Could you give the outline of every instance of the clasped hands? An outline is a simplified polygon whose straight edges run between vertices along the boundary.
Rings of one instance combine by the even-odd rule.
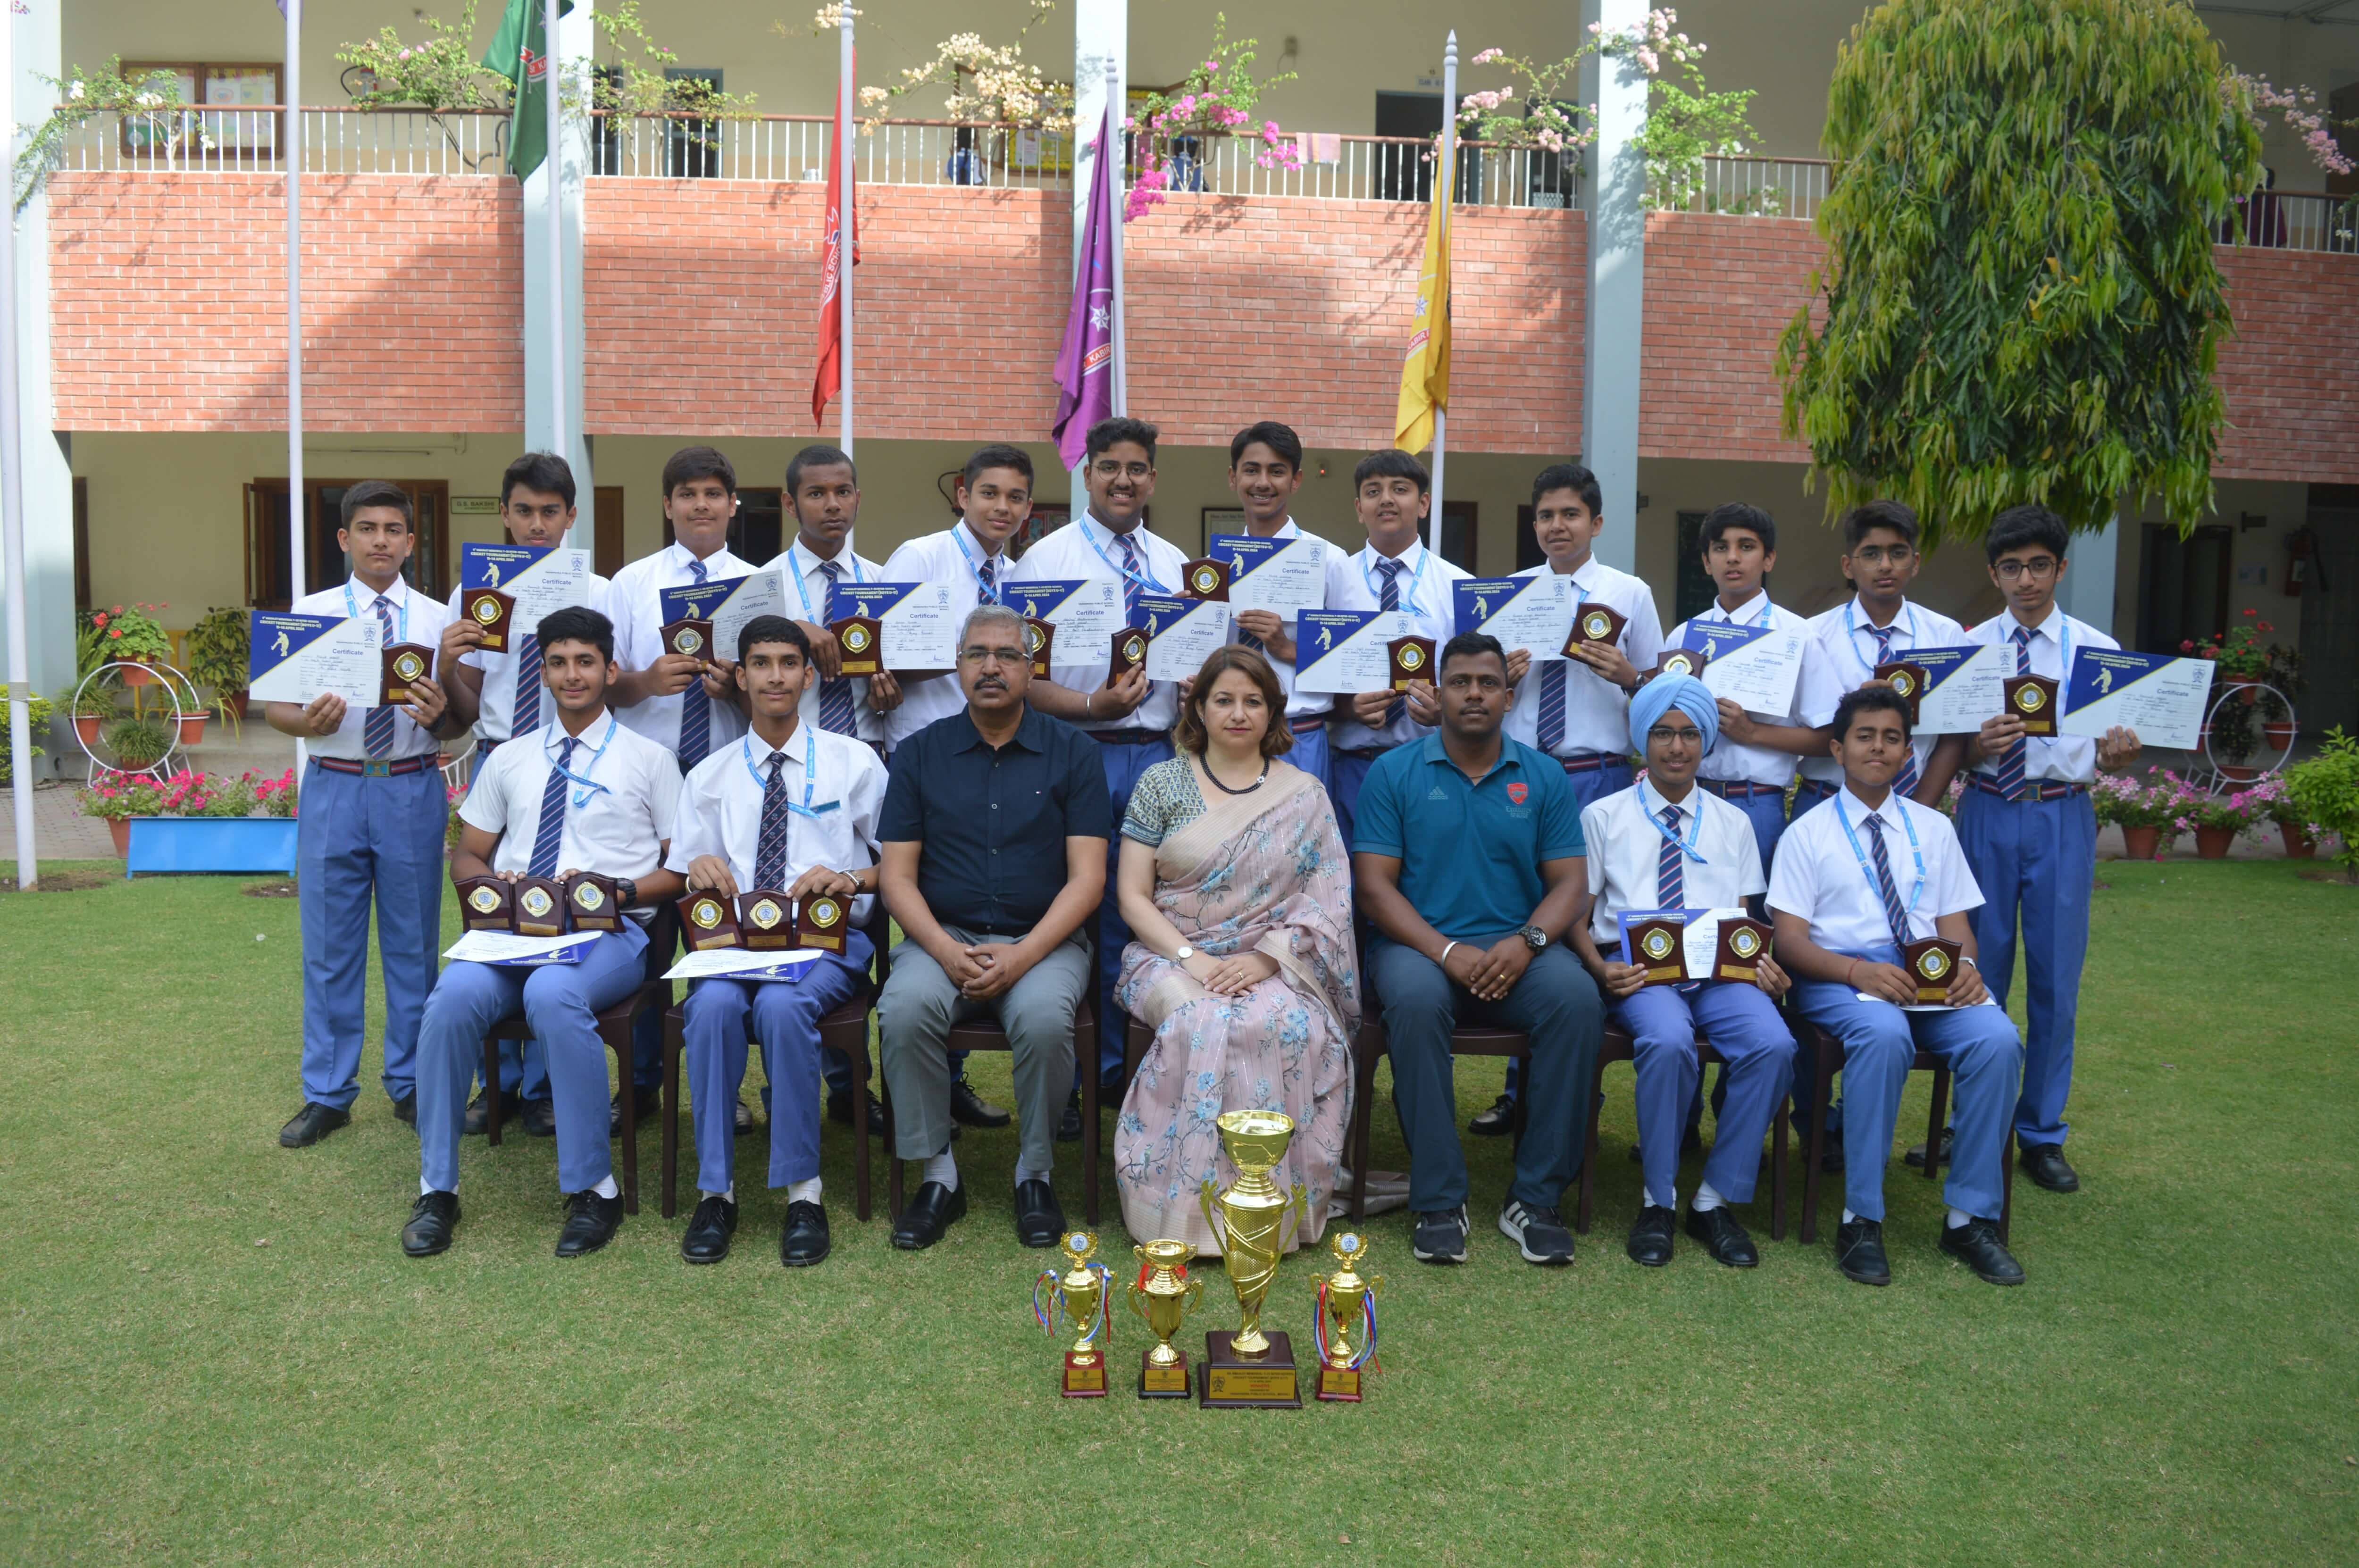
[[[1255,985],[1279,973],[1276,959],[1257,951],[1250,950],[1223,957],[1197,951],[1180,964],[1183,969],[1213,995],[1241,996]]]

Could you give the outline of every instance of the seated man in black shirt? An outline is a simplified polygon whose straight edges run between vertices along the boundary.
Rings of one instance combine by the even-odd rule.
[[[879,827],[882,895],[907,938],[894,949],[889,978],[878,1003],[883,1069],[892,1098],[897,1158],[926,1161],[923,1182],[894,1226],[893,1245],[908,1250],[931,1246],[967,1208],[950,1144],[952,1066],[945,1043],[951,1025],[986,1012],[995,1016],[1010,1040],[1021,1147],[1016,1173],[1016,1231],[1025,1246],[1050,1247],[1066,1228],[1050,1181],[1054,1131],[1073,1078],[1074,1011],[1091,979],[1088,930],[1103,896],[1112,812],[1099,752],[1084,734],[1027,706],[1031,666],[1023,619],[998,604],[977,607],[960,633],[957,675],[968,706],[907,738],[896,749]]]

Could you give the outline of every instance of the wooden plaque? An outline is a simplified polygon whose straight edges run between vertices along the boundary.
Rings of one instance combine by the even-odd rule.
[[[1631,961],[1645,971],[1645,985],[1675,984],[1687,979],[1684,966],[1684,921],[1658,917],[1633,922],[1629,929]]]
[[[462,614],[477,626],[482,634],[481,647],[485,651],[508,652],[515,601],[513,597],[495,589],[484,588],[467,591],[462,601]]]
[[[2058,733],[2059,682],[2053,678],[2033,675],[2008,676],[2003,684],[2006,711],[2021,719],[2026,736],[2049,739]]]
[[[494,876],[466,879],[456,885],[462,906],[462,930],[513,932],[515,913],[511,884],[502,878]]]
[[[623,916],[616,880],[592,872],[578,872],[564,883],[571,929],[577,932],[613,932],[621,929]]]
[[[1149,638],[1144,628],[1128,627],[1113,633],[1111,645],[1112,651],[1110,672],[1113,677],[1120,678],[1133,669],[1144,667]]]
[[[665,624],[660,631],[661,651],[664,654],[686,654],[710,665],[714,660],[711,623],[705,620],[690,618]]]
[[[1757,983],[1760,961],[1771,956],[1774,941],[1774,931],[1768,924],[1749,918],[1723,920],[1719,927],[1713,973],[1715,979]]]
[[[1912,730],[1919,722],[1920,704],[1930,676],[1923,666],[1905,660],[1895,660],[1875,665],[1874,678],[1886,682],[1904,701]]]
[[[1105,1398],[1108,1394],[1105,1356],[1100,1351],[1077,1352],[1069,1349],[1064,1356],[1060,1393],[1064,1398]]]
[[[424,644],[404,642],[388,644],[382,650],[382,683],[379,699],[381,705],[389,706],[408,703],[411,699],[410,687],[414,682],[431,679],[436,650]]]
[[[1338,1368],[1323,1365],[1320,1367],[1316,1380],[1316,1397],[1322,1401],[1362,1402],[1362,1371],[1354,1368]]]
[[[1699,678],[1708,662],[1707,651],[1682,647],[1665,650],[1651,674],[1655,676],[1675,674]]]
[[[1052,622],[1039,617],[1026,617],[1026,648],[1030,657],[1032,676],[1036,678],[1049,678],[1056,627]]]
[[[743,894],[737,899],[736,920],[742,946],[751,951],[788,951],[799,946],[792,901],[785,891],[775,889],[756,889]]]
[[[567,929],[568,905],[565,885],[556,878],[526,877],[514,883],[515,917],[513,929],[517,935],[551,936],[564,935]]]
[[[799,946],[839,953],[844,950],[849,912],[848,903],[839,895],[822,893],[814,895],[800,902],[797,908],[795,931]]]
[[[829,629],[838,639],[842,654],[841,673],[846,676],[875,675],[881,671],[881,628],[877,619],[863,616],[852,616],[829,623]]]
[[[1573,656],[1574,649],[1584,643],[1595,643],[1609,646],[1615,644],[1627,622],[1627,618],[1603,603],[1587,603],[1575,609],[1570,632],[1562,650],[1568,657]]]
[[[1185,562],[1182,573],[1182,591],[1185,596],[1198,600],[1228,601],[1232,569],[1228,563],[1208,557]]]
[[[1199,1393],[1200,1408],[1301,1408],[1299,1378],[1287,1332],[1264,1331],[1271,1345],[1266,1353],[1250,1360],[1234,1353],[1232,1332],[1215,1329],[1208,1334]]]
[[[735,913],[730,899],[708,891],[692,893],[678,901],[685,946],[691,952],[737,947],[740,944]]]
[[[1434,659],[1436,644],[1433,639],[1420,636],[1404,636],[1387,642],[1391,689],[1404,690],[1416,681],[1430,685],[1435,683]]]
[[[1903,950],[1905,966],[1916,989],[1916,998],[1918,1004],[1941,1004],[1947,1002],[1949,987],[1954,978],[1962,950],[1961,943],[1939,937],[1931,937],[1908,943]]]
[[[1150,1361],[1154,1347],[1150,1346],[1141,1351],[1141,1368],[1137,1396],[1142,1399],[1186,1399],[1192,1391],[1190,1364],[1184,1351],[1176,1351],[1180,1358],[1172,1366],[1158,1367]]]

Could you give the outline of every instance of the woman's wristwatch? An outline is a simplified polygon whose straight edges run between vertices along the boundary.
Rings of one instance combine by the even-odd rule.
[[[1196,956],[1196,951],[1190,945],[1183,944],[1176,948],[1174,956],[1175,961],[1183,964]]]

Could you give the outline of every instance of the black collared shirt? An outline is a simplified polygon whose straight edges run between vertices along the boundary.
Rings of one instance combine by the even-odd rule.
[[[881,841],[922,843],[918,875],[919,890],[936,921],[982,935],[1021,936],[1037,925],[1066,882],[1065,839],[1072,837],[1107,838],[1112,833],[1112,803],[1097,743],[1073,727],[1027,708],[1011,741],[995,750],[984,741],[964,708],[910,735],[895,749],[878,831]]]

